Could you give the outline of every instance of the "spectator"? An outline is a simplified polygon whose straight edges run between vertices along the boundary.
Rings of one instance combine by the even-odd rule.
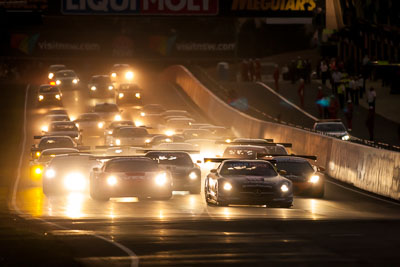
[[[344,83],[340,83],[337,90],[338,100],[339,98],[340,109],[343,109],[344,108],[345,96],[345,89],[346,91]]]
[[[347,105],[344,111],[345,113],[347,123],[348,131],[352,131],[352,126],[353,110],[353,105],[351,100],[350,99],[347,101]]]
[[[342,78],[342,73],[335,69],[333,73],[332,74],[333,85],[332,88],[332,92],[335,96],[337,93],[337,89],[339,85]]]
[[[249,61],[249,65],[248,63],[249,67],[248,66],[249,74],[249,79],[250,81],[254,81],[255,79],[255,65],[253,60],[251,58]]]
[[[301,78],[300,80],[300,84],[298,89],[298,93],[300,101],[300,104],[303,109],[304,107],[304,97],[305,83],[304,79]]]
[[[374,126],[375,114],[375,110],[371,105],[369,108],[366,122],[366,126],[367,126],[370,138],[370,141],[374,141]]]
[[[282,76],[283,80],[287,81],[290,80],[290,73],[288,65],[286,65],[282,67]]]
[[[364,92],[365,94],[364,79],[362,75],[359,75],[356,82],[358,90],[359,97],[357,97],[357,103],[354,104],[358,105],[358,99],[361,98],[362,100],[363,96]]]
[[[369,90],[367,98],[368,104],[368,106],[374,110],[375,111],[376,94],[376,92],[373,87],[370,87],[370,92]]]
[[[339,109],[339,105],[337,100],[335,96],[331,94],[329,106],[328,108],[329,116],[330,119],[337,119],[337,114]]]
[[[321,118],[323,118],[323,113],[324,109],[323,104],[324,95],[322,89],[321,85],[320,87],[319,85],[317,92],[317,96],[316,100],[319,116]]]
[[[356,88],[356,84],[355,79],[352,75],[349,79],[349,95],[347,100],[351,99],[352,103],[356,102],[355,101],[355,93],[357,89]]]
[[[261,81],[261,63],[260,59],[256,59],[255,62],[255,77],[256,81]]]
[[[304,67],[304,63],[300,56],[298,56],[296,66],[296,75],[295,79],[297,80],[300,79],[303,73]]]
[[[325,87],[326,85],[326,81],[328,78],[328,66],[324,60],[322,62],[321,60],[320,68],[319,68],[321,76],[322,83]]]
[[[276,63],[274,72],[273,76],[275,83],[275,89],[278,93],[279,89],[279,78],[280,76],[279,67]]]
[[[292,84],[294,84],[296,80],[296,64],[294,60],[292,60],[292,61],[289,68],[290,76],[290,77]]]

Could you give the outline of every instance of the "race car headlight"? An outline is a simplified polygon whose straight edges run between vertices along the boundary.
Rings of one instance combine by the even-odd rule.
[[[142,121],[138,120],[134,121],[134,123],[136,127],[140,127],[144,125]]]
[[[123,98],[124,97],[124,93],[119,93],[118,95],[119,99]]]
[[[113,90],[113,86],[109,85],[111,86],[108,86],[108,90]]]
[[[109,130],[108,133],[110,135],[114,132],[111,130]]]
[[[56,94],[55,97],[57,100],[61,100],[61,95],[60,94]]]
[[[34,172],[37,176],[38,175],[42,174],[43,170],[43,167],[41,166],[37,166],[34,168]]]
[[[164,186],[166,184],[167,180],[167,178],[166,173],[162,173],[158,174],[155,178],[155,183],[159,186]]]
[[[280,188],[282,192],[288,192],[289,190],[289,188],[287,184],[283,184]]]
[[[82,190],[85,189],[86,185],[86,180],[84,176],[80,173],[71,173],[67,175],[64,180],[64,185],[67,190],[76,191]]]
[[[232,185],[228,182],[226,182],[223,187],[224,190],[226,191],[230,191],[232,189]]]
[[[225,142],[227,143],[231,143],[233,141],[230,139],[226,139]]]
[[[122,115],[117,114],[119,115],[115,115],[114,120],[116,121],[120,121],[122,119],[121,116]]]
[[[109,186],[113,186],[117,184],[117,178],[114,176],[109,176],[107,179],[107,183]]]
[[[176,133],[172,130],[167,130],[163,133],[166,133],[164,134],[168,136],[172,136]]]
[[[97,90],[96,86],[92,86],[90,89],[92,90],[90,91],[96,91]]]
[[[41,101],[45,98],[44,97],[43,95],[39,95],[38,97],[39,101]]]
[[[170,143],[173,141],[169,138],[167,138],[166,137],[165,142]]]
[[[349,135],[345,135],[340,138],[345,141],[346,141],[350,139],[350,136]]]
[[[45,125],[41,127],[41,131],[46,132],[48,132],[48,126]]]
[[[45,176],[46,178],[50,179],[54,178],[56,173],[55,172],[53,169],[48,169],[47,171],[46,169]]]
[[[61,84],[61,80],[56,80],[56,84],[59,85]]]
[[[121,145],[121,140],[120,139],[116,139],[116,142],[115,140],[116,145],[119,145],[117,146]]]
[[[318,182],[320,178],[318,175],[313,175],[309,180],[309,182],[314,184]]]
[[[115,73],[111,73],[111,77],[116,78],[117,76],[118,75],[114,72]]]
[[[195,172],[191,172],[189,175],[189,178],[192,180],[194,180],[198,178],[197,174]]]
[[[134,73],[131,71],[129,71],[125,73],[125,78],[128,80],[132,80],[134,76]]]
[[[41,153],[42,152],[38,151],[35,153],[35,155],[37,158],[40,157]]]
[[[77,84],[79,80],[77,79],[73,79],[72,83],[73,81],[73,84]]]
[[[150,139],[146,139],[145,142],[147,144],[148,144],[152,141]]]
[[[52,79],[54,77],[54,73],[49,73],[48,76],[49,79]]]
[[[141,94],[140,93],[136,93],[135,96],[136,98],[140,99],[141,98]]]
[[[99,130],[100,129],[104,127],[104,123],[103,122],[99,122],[97,126],[98,126]]]
[[[145,112],[141,112],[140,115],[140,116],[144,117],[146,115]]]

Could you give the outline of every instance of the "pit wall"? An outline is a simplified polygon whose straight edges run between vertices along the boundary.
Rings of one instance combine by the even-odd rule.
[[[237,110],[233,108],[220,99],[204,86],[183,66],[177,65],[165,69],[161,76],[167,81],[179,85],[202,111],[216,124],[228,126],[241,137],[260,138],[273,138],[275,142],[288,142],[293,144],[292,152],[299,154],[317,155],[317,165],[325,168],[328,175],[338,180],[351,184],[361,189],[398,200],[400,199],[400,153],[373,148],[340,140],[280,124],[259,120]]]

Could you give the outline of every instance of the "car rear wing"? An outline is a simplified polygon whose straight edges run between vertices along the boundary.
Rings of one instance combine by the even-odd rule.
[[[270,158],[279,157],[297,157],[304,158],[316,161],[317,159],[317,157],[312,155],[299,155],[293,154],[287,155],[277,154],[273,154],[257,153],[256,158],[258,159],[262,159],[272,157]]]
[[[248,141],[240,142],[231,141],[233,142],[216,141],[216,144],[234,145],[246,145],[263,146],[272,146],[281,145],[285,147],[290,148],[292,147],[292,144],[290,143],[276,143],[272,142],[268,143],[262,142],[252,142]]]
[[[236,161],[245,160],[254,160],[254,159],[236,158],[204,158],[204,163],[210,163],[208,162],[215,163],[220,163],[227,160],[238,160]],[[272,158],[262,158],[257,160],[262,160],[270,162],[273,164],[276,164],[276,160]]]

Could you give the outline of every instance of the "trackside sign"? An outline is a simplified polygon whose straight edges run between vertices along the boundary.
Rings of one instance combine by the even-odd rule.
[[[163,16],[174,15],[218,15],[219,1],[217,0],[63,0],[61,10],[62,14],[75,14],[88,15],[92,14],[117,15],[119,14],[124,15],[159,15]]]

